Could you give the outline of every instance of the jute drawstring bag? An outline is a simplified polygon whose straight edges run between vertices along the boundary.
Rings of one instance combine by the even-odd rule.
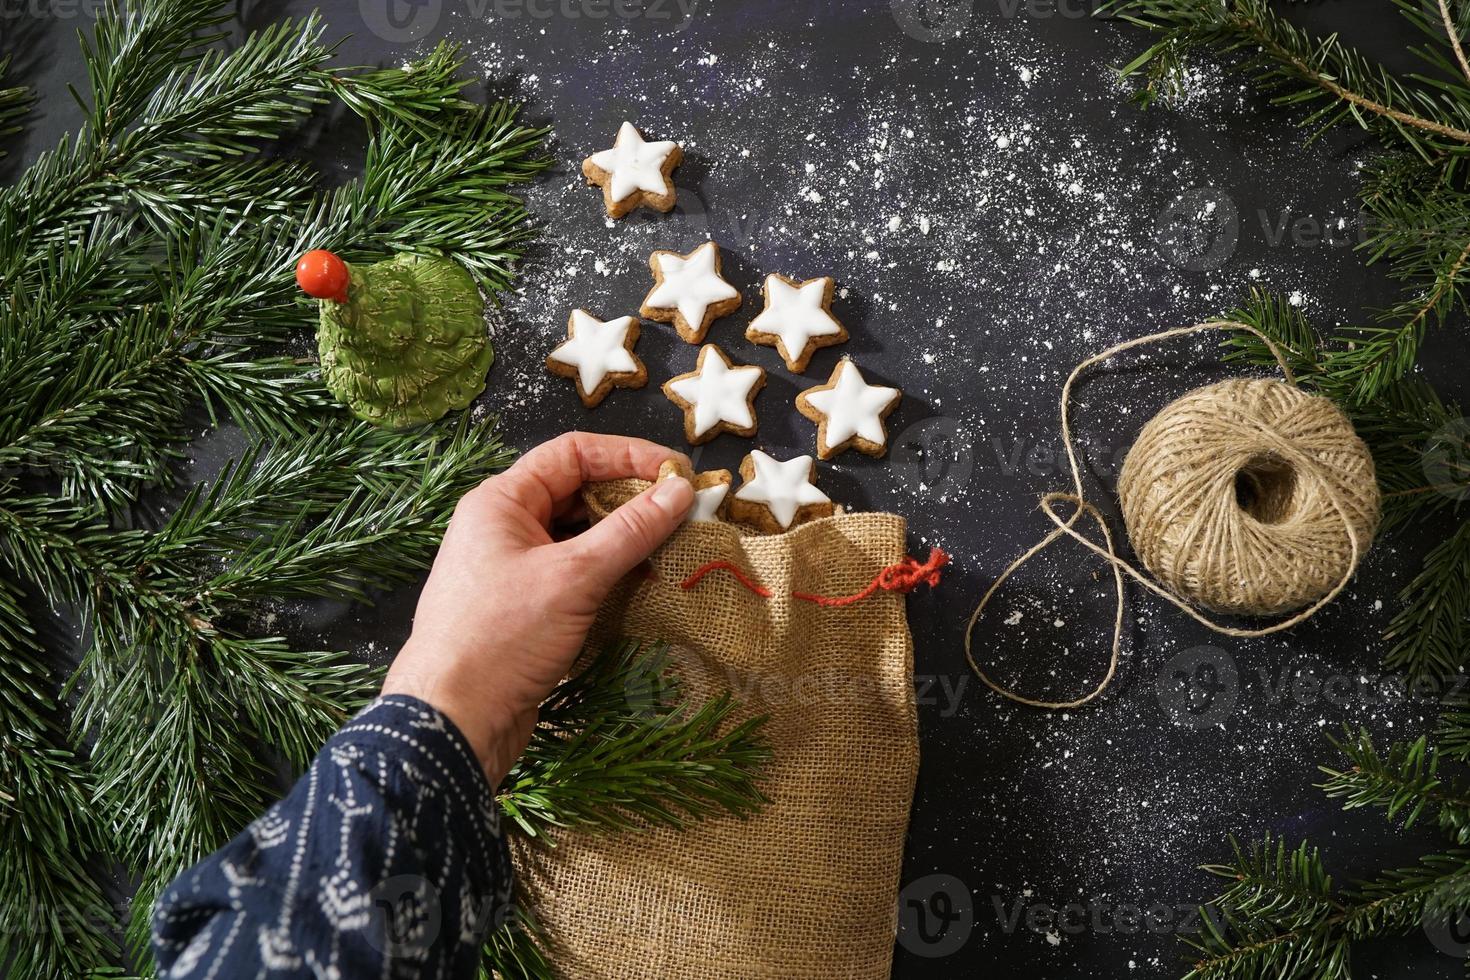
[[[771,803],[753,818],[713,818],[679,830],[657,827],[614,835],[557,833],[554,848],[518,841],[515,854],[519,893],[546,934],[557,974],[565,980],[764,978],[885,978],[890,974],[902,853],[918,762],[912,650],[903,594],[919,580],[935,583],[942,553],[922,567],[905,558],[905,521],[895,515],[862,513],[817,520],[780,535],[763,535],[727,522],[686,524],[653,558],[651,574],[629,576],[604,603],[591,641],[636,637],[665,640],[684,689],[696,701],[730,690],[741,700],[737,720],[764,714],[763,736],[773,752],[759,785]],[[630,480],[595,484],[585,492],[590,518],[597,520],[648,485]]]

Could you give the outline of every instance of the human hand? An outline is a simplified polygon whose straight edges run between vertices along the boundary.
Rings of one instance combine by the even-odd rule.
[[[493,785],[498,784],[528,744],[541,702],[571,669],[603,598],[621,578],[649,556],[677,528],[694,502],[694,491],[686,479],[663,479],[579,535],[560,541],[552,539],[553,523],[579,511],[581,486],[586,482],[631,477],[655,480],[661,463],[684,455],[640,439],[572,432],[536,447],[501,474],[489,478],[459,501],[420,597],[411,635],[388,671],[382,693],[412,695],[443,711],[468,738]]]

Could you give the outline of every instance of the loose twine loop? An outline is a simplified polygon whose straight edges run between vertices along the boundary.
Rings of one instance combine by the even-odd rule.
[[[965,630],[965,655],[973,670],[988,687],[1012,701],[1043,709],[1068,709],[1085,705],[1103,693],[1113,681],[1119,664],[1125,603],[1124,573],[1216,633],[1241,637],[1258,637],[1289,629],[1309,619],[1339,595],[1353,576],[1378,522],[1378,494],[1370,457],[1341,413],[1326,400],[1304,394],[1285,410],[1289,416],[1314,405],[1327,421],[1297,417],[1319,444],[1326,436],[1352,442],[1357,450],[1333,455],[1335,463],[1346,458],[1367,476],[1359,497],[1343,498],[1341,471],[1323,460],[1328,454],[1310,452],[1265,424],[1249,424],[1241,437],[1289,468],[1293,479],[1304,475],[1311,483],[1296,490],[1323,498],[1347,534],[1348,554],[1335,556],[1341,563],[1340,574],[1328,576],[1329,589],[1310,592],[1316,599],[1286,619],[1258,628],[1240,628],[1219,623],[1199,611],[1190,601],[1119,556],[1106,518],[1084,495],[1081,471],[1071,432],[1070,407],[1073,384],[1084,371],[1129,349],[1177,337],[1213,330],[1240,330],[1258,337],[1272,353],[1288,385],[1295,385],[1294,375],[1277,345],[1254,326],[1234,321],[1214,320],[1125,341],[1079,363],[1068,377],[1061,392],[1061,429],[1074,489],[1070,492],[1050,492],[1041,497],[1040,508],[1056,528],[1015,560],[994,581],[972,613]],[[972,632],[996,592],[1014,572],[1065,534],[1108,562],[1114,575],[1115,612],[1110,660],[1104,677],[1089,693],[1070,701],[1046,701],[1027,698],[996,683],[980,666],[972,651]],[[1182,541],[1218,552],[1210,569],[1218,578],[1228,573],[1231,563],[1221,549],[1266,548],[1270,542],[1270,527],[1259,527],[1247,542],[1215,512],[1198,505],[1210,502],[1223,506],[1217,496],[1206,502],[1204,487],[1166,488],[1149,505],[1147,525],[1135,526],[1123,482],[1119,479],[1128,531],[1147,566],[1155,564],[1149,556],[1160,542],[1177,547],[1178,540],[1164,541],[1180,527]],[[1274,614],[1299,607],[1302,588],[1292,588],[1261,604],[1256,600],[1219,604],[1230,611]],[[1145,429],[1124,467],[1124,476],[1150,429],[1189,395],[1165,408]],[[1082,533],[1076,526],[1084,514],[1096,523],[1102,534],[1101,544]],[[1301,574],[1302,569],[1288,564],[1278,569],[1268,561],[1257,566],[1287,576]],[[1148,448],[1177,453],[1166,439],[1154,439]],[[1056,508],[1062,502],[1074,506],[1066,518]],[[1325,547],[1320,533],[1310,544],[1314,548]],[[1264,514],[1266,524],[1282,515]],[[1277,386],[1279,382],[1244,382]],[[1167,461],[1177,469],[1178,458]],[[1233,493],[1228,506],[1237,506]],[[1198,416],[1208,424],[1209,414]],[[1323,570],[1312,568],[1319,579]]]

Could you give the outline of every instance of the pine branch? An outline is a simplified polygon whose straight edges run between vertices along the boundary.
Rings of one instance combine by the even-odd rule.
[[[113,134],[110,154],[132,164],[172,157],[205,165],[259,152],[257,142],[278,140],[298,126],[315,107],[328,101],[316,70],[330,55],[320,18],[314,14],[299,22],[283,21],[255,33],[232,51],[213,47],[159,79],[136,113],[136,121],[121,135]]]
[[[2,56],[0,60],[0,141],[21,131],[20,121],[28,112],[34,100],[28,89],[21,86],[5,86],[4,81],[13,60],[11,56]],[[0,158],[6,155],[5,149],[0,145]]]
[[[1284,295],[1253,287],[1245,303],[1224,315],[1226,319],[1239,321],[1255,328],[1268,337],[1282,353],[1288,366],[1301,383],[1320,390],[1324,382],[1324,355],[1319,338],[1299,308],[1291,304]],[[1223,342],[1226,362],[1241,361],[1275,370],[1277,362],[1269,347],[1251,333],[1231,331]]]
[[[556,975],[544,952],[545,941],[533,916],[522,906],[516,905],[508,919],[494,930],[486,942],[479,975],[481,980],[554,980]]]
[[[1464,191],[1461,162],[1470,151],[1470,86],[1460,70],[1465,57],[1457,26],[1449,34],[1450,11],[1442,2],[1432,13],[1404,0],[1397,0],[1402,11],[1433,40],[1418,53],[1435,72],[1399,78],[1342,44],[1335,35],[1316,40],[1272,12],[1268,0],[1119,0],[1108,8],[1126,21],[1160,32],[1163,37],[1121,71],[1123,77],[1141,75],[1147,80],[1137,99],[1145,104],[1179,84],[1189,55],[1206,49],[1234,63],[1280,103],[1309,108],[1303,120],[1319,133],[1346,122],[1381,136],[1387,145],[1415,155],[1421,162],[1413,181],[1404,181],[1405,165],[1395,154],[1370,167],[1363,193],[1368,262],[1387,261],[1391,276],[1403,285],[1404,299],[1376,315],[1377,323],[1346,328],[1323,351],[1317,380],[1325,393],[1347,404],[1367,404],[1405,376],[1414,366],[1425,331],[1465,305],[1464,289],[1470,281],[1470,200]]]
[[[1432,388],[1420,382],[1405,381],[1389,389],[1375,402],[1351,411],[1356,430],[1373,451],[1378,479],[1382,491],[1386,527],[1455,509],[1470,497],[1470,470],[1465,463],[1470,457],[1470,427],[1462,418],[1459,405],[1443,402]]]
[[[231,524],[252,523],[262,534],[228,549],[218,571],[200,585],[196,601],[210,608],[272,596],[366,599],[368,589],[406,580],[428,565],[460,496],[511,461],[512,455],[493,434],[493,420],[474,425],[463,419],[457,425],[391,434],[356,421],[328,437],[345,435],[358,451],[346,473],[345,493],[334,484],[334,467],[316,465],[323,456],[320,444],[314,437],[273,450],[286,462],[269,475],[294,474],[289,500],[316,504],[266,528],[236,515]],[[269,516],[275,506],[271,490],[249,480],[238,493]],[[173,545],[174,551],[207,552],[213,547],[207,537],[197,536]],[[337,474],[349,463],[337,456]],[[212,506],[234,506],[226,497]]]
[[[591,675],[569,681],[551,696],[548,724],[538,729],[527,751],[508,776],[498,798],[502,811],[533,837],[554,826],[626,831],[647,823],[681,827],[688,821],[720,813],[747,815],[766,803],[754,781],[770,752],[758,738],[763,718],[729,725],[735,704],[728,694],[695,707],[681,702],[675,681],[664,679],[661,699],[653,703],[641,694],[619,700],[617,692],[646,692],[650,676],[662,670],[664,649],[646,649],[627,641],[601,654],[590,666]]]
[[[105,142],[115,140],[140,111],[152,92],[174,71],[203,55],[209,46],[227,35],[217,28],[230,18],[225,5],[217,3],[202,3],[197,0],[156,0],[147,4],[131,5],[119,0],[106,0],[97,18],[90,41],[84,34],[80,38],[90,86],[90,107],[78,93],[73,93],[88,111],[89,129]]]
[[[1289,851],[1284,841],[1269,836],[1246,851],[1232,838],[1233,863],[1207,867],[1203,869],[1233,883],[1202,912],[1203,931],[1196,937],[1182,939],[1198,956],[1185,980],[1337,980],[1348,977],[1350,944],[1339,928],[1349,910],[1338,901],[1318,851],[1305,843]]]
[[[462,99],[459,94],[469,83],[459,76],[465,61],[455,45],[441,41],[430,53],[402,68],[344,69],[321,73],[320,80],[324,88],[368,122],[392,124],[431,139],[439,137],[442,128],[458,115],[479,112],[478,107]]]
[[[482,110],[460,114],[433,138],[425,139],[414,131],[386,127],[370,146],[362,180],[346,188],[337,203],[346,213],[373,216],[387,247],[399,251],[446,254],[464,264],[488,292],[505,289],[514,274],[514,266],[535,231],[520,201],[501,189],[507,185],[531,179],[550,164],[537,152],[546,130],[527,128],[516,123],[517,107],[503,103]],[[486,211],[496,216],[486,221]]]
[[[1371,451],[1384,500],[1386,526],[1433,514],[1470,498],[1470,426],[1463,421],[1459,405],[1443,402],[1429,385],[1405,380],[1382,389],[1371,402],[1355,401],[1359,367],[1352,358],[1363,349],[1349,346],[1339,338],[1335,346],[1325,346],[1302,314],[1279,295],[1254,289],[1247,303],[1225,315],[1258,328],[1277,345],[1302,387],[1340,402]],[[1240,332],[1227,337],[1225,360],[1275,368],[1276,362],[1268,347],[1254,336]]]
[[[1385,662],[1388,669],[1405,672],[1413,678],[1453,676],[1463,668],[1470,653],[1470,633],[1466,630],[1470,619],[1470,522],[1462,522],[1452,535],[1435,546],[1425,558],[1421,570],[1399,595],[1405,606],[1394,617],[1384,635],[1393,642]]]
[[[1461,39],[1463,31],[1461,25],[1457,24],[1450,11],[1448,3],[1444,0],[1438,0],[1438,7],[1446,37],[1453,53],[1461,74],[1466,81],[1470,81],[1470,60],[1467,60]],[[1412,12],[1411,16],[1422,16],[1422,12],[1415,8],[1409,8]]]
[[[14,975],[42,977],[81,976],[116,957],[117,949],[108,936],[115,917],[86,863],[101,851],[101,838],[89,817],[92,785],[84,764],[71,750],[55,720],[57,708],[34,637],[6,575],[0,578],[0,660],[7,668],[0,672],[0,879],[6,882],[6,899],[0,903],[0,959]]]
[[[1427,736],[1412,742],[1392,744],[1386,757],[1379,754],[1367,729],[1356,732],[1346,731],[1343,740],[1332,739],[1332,743],[1347,757],[1350,767],[1345,769],[1320,768],[1329,780],[1321,787],[1329,798],[1341,798],[1345,809],[1376,807],[1384,809],[1388,820],[1401,819],[1403,828],[1411,827],[1428,811],[1437,813],[1439,825],[1459,844],[1470,843],[1470,789],[1439,775],[1439,755],[1429,747]]]
[[[1227,865],[1206,866],[1203,870],[1234,882],[1214,903],[1223,911],[1255,921],[1267,919],[1275,926],[1288,930],[1302,929],[1340,910],[1341,906],[1334,896],[1332,879],[1323,866],[1319,851],[1304,843],[1288,851],[1285,840],[1268,836],[1263,843],[1245,851],[1237,840],[1230,839],[1235,861]]]
[[[206,647],[172,623],[135,618],[125,608],[100,609],[92,625],[97,638],[84,663],[86,677],[73,721],[73,737],[79,740],[90,732],[94,739],[92,761],[97,783],[93,805],[110,828],[112,852],[141,877],[126,934],[131,953],[140,963],[147,960],[151,909],[159,893],[176,874],[227,842],[269,804],[275,796],[273,773],[242,716],[227,707],[229,688],[221,682]]]
[[[1316,40],[1275,13],[1267,0],[1119,0],[1104,8],[1121,20],[1162,33],[1163,38],[1119,72],[1125,78],[1144,72],[1157,57],[1169,57],[1178,71],[1185,55],[1206,49],[1232,60],[1262,88],[1273,93],[1273,102],[1312,109],[1302,121],[1319,132],[1346,121],[1392,138],[1400,138],[1428,158],[1443,152],[1458,153],[1470,151],[1470,106],[1464,99],[1442,99],[1416,75],[1407,84],[1332,36]]]
[[[311,247],[332,248],[359,262],[406,250],[438,250],[458,258],[490,289],[509,286],[520,251],[535,229],[507,187],[539,173],[542,132],[518,125],[509,106],[474,107],[460,99],[460,57],[447,45],[405,69],[336,68],[316,17],[254,32],[229,49],[216,44],[229,9],[214,0],[161,0],[132,7],[110,0],[84,46],[88,77],[77,94],[87,122],[0,192],[0,501],[0,746],[0,793],[21,790],[0,801],[0,873],[13,895],[51,907],[93,908],[99,890],[85,863],[96,855],[142,877],[127,935],[136,962],[146,965],[149,911],[157,891],[181,869],[235,834],[276,795],[276,758],[299,768],[374,686],[376,672],[341,653],[296,651],[280,638],[248,635],[264,603],[295,595],[360,598],[426,564],[460,493],[509,460],[488,421],[385,434],[349,419],[324,392],[310,362],[282,350],[314,321],[290,274],[297,255]],[[334,97],[368,120],[370,148],[365,176],[335,191],[320,191],[310,166],[274,157],[276,142]],[[105,972],[117,956],[102,927],[74,937],[52,923],[12,931],[16,906],[0,908],[0,961],[45,977]],[[80,615],[85,646],[81,666],[61,692],[78,696],[67,727],[23,623],[6,621],[6,599],[22,588]],[[254,445],[206,487],[188,489],[166,518],[156,503],[181,475],[177,460],[203,409],[210,423],[243,425]],[[13,128],[23,95],[0,89],[0,132]],[[91,744],[85,761],[68,747]]]
[[[1461,692],[1445,699],[1446,709],[1442,712],[1436,732],[1436,745],[1441,755],[1461,763],[1470,762],[1470,697]]]
[[[1270,836],[1247,852],[1232,840],[1235,858],[1231,863],[1204,869],[1233,883],[1202,912],[1203,930],[1198,936],[1183,939],[1197,957],[1184,980],[1349,980],[1352,943],[1372,938],[1405,934],[1420,925],[1424,918],[1470,907],[1470,850],[1428,856],[1416,867],[1394,870],[1339,892],[1334,887],[1317,850],[1304,843],[1289,852],[1283,841]]]
[[[564,681],[540,707],[538,728],[527,751],[512,770],[496,798],[518,831],[551,844],[547,831],[559,827],[595,832],[629,831],[652,824],[680,827],[691,821],[727,814],[746,816],[767,803],[755,782],[770,753],[759,736],[763,718],[732,724],[729,716],[736,705],[728,694],[695,708],[684,701],[677,678],[670,673],[666,647],[625,640],[595,654],[581,671]],[[515,980],[549,980],[555,974],[546,956],[547,941],[528,912],[518,906],[514,916],[495,930],[486,946],[481,976]]]

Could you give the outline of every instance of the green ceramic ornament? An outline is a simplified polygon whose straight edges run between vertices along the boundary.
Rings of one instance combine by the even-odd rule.
[[[482,391],[494,355],[486,334],[483,301],[473,278],[459,263],[447,258],[403,254],[365,267],[349,267],[346,302],[322,298],[318,336],[320,362],[326,387],[360,418],[384,427],[400,429],[437,420],[452,409],[465,409]]]

